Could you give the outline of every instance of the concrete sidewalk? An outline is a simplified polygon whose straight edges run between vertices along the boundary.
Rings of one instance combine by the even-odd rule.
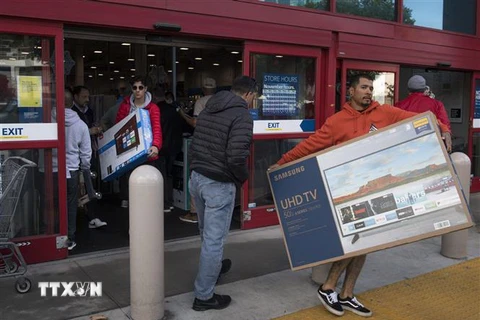
[[[235,266],[225,278],[229,283],[219,285],[216,291],[221,294],[228,294],[232,296],[232,304],[226,309],[218,311],[194,312],[191,308],[194,296],[192,292],[166,297],[165,302],[165,311],[166,319],[193,320],[263,320],[270,319],[318,305],[319,303],[316,293],[318,285],[312,282],[310,269],[295,272],[285,270],[234,282],[229,282],[229,277],[235,277],[235,273],[241,271]],[[357,283],[356,290],[359,293],[420,275],[465,261],[446,258],[440,255],[441,237],[437,237],[402,246],[369,254],[363,271]],[[467,260],[480,257],[480,235],[475,228],[470,228],[469,233]],[[104,312],[93,313],[104,315],[110,319],[119,320],[129,319],[130,307],[126,307]],[[255,268],[260,259],[252,258],[250,268]],[[89,320],[88,316],[75,318],[73,320]],[[337,319],[332,314],[331,319]]]
[[[310,280],[311,273],[309,269],[296,272],[290,271],[282,236],[279,226],[247,231],[237,231],[230,234],[225,249],[225,257],[231,258],[233,262],[232,270],[223,277],[216,291],[221,294],[230,294],[234,302],[227,309],[220,311],[196,312],[191,309],[193,298],[193,284],[197,269],[200,244],[198,237],[165,243],[165,307],[167,319],[220,319],[224,320],[269,319],[317,305],[319,303],[315,290],[318,286]],[[88,320],[88,315],[103,314],[112,319],[128,319],[130,299],[129,284],[129,253],[127,249],[84,255],[64,260],[29,266],[28,275],[32,281],[32,290],[26,295],[17,294],[14,288],[15,279],[11,278],[0,279],[0,307],[2,320],[65,319]],[[440,236],[406,245],[370,254],[356,287],[358,293],[419,275],[461,262],[440,256]],[[40,297],[39,281],[101,281],[103,285],[103,297]],[[470,228],[467,260],[480,256],[480,235],[475,228]],[[479,210],[477,203],[471,210]]]

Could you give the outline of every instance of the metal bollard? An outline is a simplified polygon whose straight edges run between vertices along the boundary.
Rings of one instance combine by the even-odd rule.
[[[467,255],[468,228],[466,229],[443,235],[441,243],[441,254],[446,257],[456,259],[464,259]],[[458,176],[464,192],[467,203],[469,202],[470,194],[470,185],[471,163],[470,159],[465,153],[456,152],[451,155],[452,162]]]
[[[158,320],[164,318],[164,225],[163,204],[164,198],[163,193],[164,181],[160,172],[151,165],[142,165],[133,171],[129,180],[129,212],[130,234],[130,284],[131,318],[137,320]]]
[[[318,284],[323,284],[326,280],[330,269],[332,265],[332,263],[327,263],[325,264],[320,265],[313,267],[312,268],[312,273],[311,277],[314,282]]]

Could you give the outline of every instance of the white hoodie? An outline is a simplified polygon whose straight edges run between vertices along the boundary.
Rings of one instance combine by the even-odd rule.
[[[75,111],[65,108],[65,143],[66,155],[67,177],[69,177],[69,171],[75,171],[81,169],[90,169],[91,151],[91,144],[89,132],[87,125],[83,122]]]

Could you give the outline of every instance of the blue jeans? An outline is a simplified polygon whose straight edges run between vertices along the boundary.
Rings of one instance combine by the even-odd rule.
[[[194,198],[195,203],[198,216],[198,225],[202,244],[199,263],[199,268],[194,285],[194,293],[196,298],[203,300],[208,300],[214,295],[214,289],[221,267],[224,243],[229,231],[235,202],[236,188],[234,183],[216,181],[208,178],[194,171],[192,171],[189,183],[190,192]]]

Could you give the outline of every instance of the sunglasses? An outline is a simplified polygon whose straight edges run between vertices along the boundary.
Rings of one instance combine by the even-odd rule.
[[[141,91],[144,90],[145,87],[143,86],[137,86],[139,87],[136,86],[132,86],[133,91],[136,91],[137,89]]]

